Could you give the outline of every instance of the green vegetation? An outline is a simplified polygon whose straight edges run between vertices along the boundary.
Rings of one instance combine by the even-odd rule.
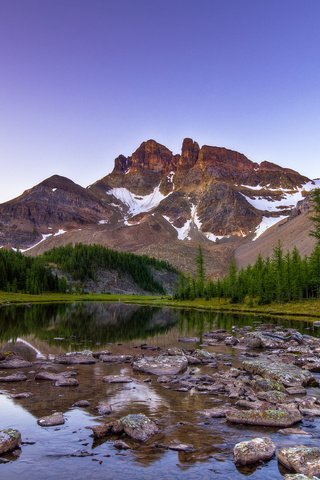
[[[38,257],[27,257],[18,252],[0,249],[0,290],[11,292],[37,294],[48,292],[66,292],[69,288],[64,277],[60,278],[52,272],[52,268],[60,270],[71,275],[73,279],[81,284],[90,279],[96,280],[99,272],[105,270],[115,270],[122,274],[128,274],[141,289],[151,292],[165,294],[163,287],[153,276],[152,269],[159,270],[176,271],[171,265],[164,261],[157,260],[150,257],[118,252],[96,245],[89,246],[78,244],[74,246],[70,245],[53,249]]]
[[[27,292],[33,294],[38,294],[46,291],[59,292],[64,292],[67,286],[65,279],[58,279],[45,264],[43,258],[33,258],[24,256],[19,252],[9,251],[1,248],[0,253],[0,290],[4,290],[10,292]]]
[[[311,236],[315,237],[317,241],[318,244],[320,244],[320,190],[319,188],[314,190],[311,193],[311,198],[313,206],[313,214],[311,218],[314,224],[314,228],[312,232],[311,231]]]
[[[208,298],[217,298],[230,299],[232,303],[243,303],[249,306],[268,304],[275,302],[281,303],[313,298],[320,298],[320,245],[317,246],[309,257],[302,258],[296,248],[284,256],[280,243],[274,250],[271,258],[263,259],[260,255],[254,264],[238,271],[234,262],[231,263],[228,274],[225,278],[214,281],[204,282],[204,287],[202,293],[193,288],[195,280],[187,278],[180,282],[177,298],[181,299]]]
[[[119,252],[97,245],[84,245],[79,243],[74,246],[70,245],[55,248],[44,253],[43,257],[47,262],[51,262],[55,264],[62,270],[72,275],[74,279],[83,282],[89,279],[95,280],[100,270],[115,270],[123,274],[129,274],[138,286],[147,291],[165,294],[163,287],[154,277],[151,270],[152,267],[157,270],[176,271],[169,263],[146,256],[141,256],[130,253]]]

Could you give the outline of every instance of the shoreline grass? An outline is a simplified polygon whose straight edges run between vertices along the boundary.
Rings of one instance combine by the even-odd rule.
[[[118,302],[162,307],[166,306],[176,308],[183,308],[226,312],[242,314],[254,314],[266,316],[271,316],[296,318],[310,320],[316,320],[320,319],[320,299],[305,300],[297,302],[282,303],[278,304],[274,303],[267,305],[250,306],[245,304],[233,304],[226,300],[222,299],[213,299],[207,300],[203,299],[187,300],[183,301],[164,296],[148,296],[128,295],[106,294],[72,294],[50,293],[35,295],[19,293],[0,292],[0,307],[13,304],[54,303],[85,302],[97,301],[110,302]]]

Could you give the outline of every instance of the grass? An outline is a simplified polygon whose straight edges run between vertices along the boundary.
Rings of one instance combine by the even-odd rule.
[[[176,308],[193,308],[203,310],[208,310],[241,313],[247,313],[276,316],[305,318],[309,320],[315,320],[320,319],[320,299],[315,299],[281,304],[275,303],[268,305],[249,306],[245,304],[233,304],[226,300],[222,299],[214,299],[208,300],[202,299],[190,300],[186,301],[174,300],[169,297],[128,295],[104,294],[70,294],[48,293],[38,295],[34,295],[18,293],[0,292],[0,305],[38,303],[61,303],[81,301],[98,301],[132,303],[155,306],[168,306]]]

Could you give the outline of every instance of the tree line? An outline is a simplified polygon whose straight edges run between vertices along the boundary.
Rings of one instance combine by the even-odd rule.
[[[234,259],[230,264],[228,273],[224,278],[216,280],[206,280],[202,250],[200,246],[196,257],[197,273],[195,277],[180,275],[178,289],[176,297],[180,299],[211,298],[222,298],[229,299],[233,302],[245,302],[263,304],[274,302],[286,302],[314,298],[320,298],[320,189],[315,189],[310,196],[313,203],[313,213],[311,217],[314,227],[310,234],[318,241],[310,256],[302,257],[296,247],[292,252],[284,253],[280,243],[274,248],[272,256],[264,259],[260,254],[255,263],[238,271]]]
[[[101,270],[115,270],[123,274],[128,274],[132,277],[136,284],[144,290],[154,293],[165,293],[163,286],[155,278],[152,272],[152,268],[158,270],[176,271],[168,262],[149,257],[145,255],[140,256],[132,253],[115,251],[99,245],[84,245],[79,243],[74,246],[70,244],[66,246],[54,248],[44,253],[43,257],[47,262],[51,262],[58,265],[64,271],[72,275],[74,279],[83,282],[89,279],[96,280],[97,277]]]
[[[56,292],[65,292],[67,287],[65,278],[59,278],[47,267],[42,257],[25,257],[22,253],[4,249],[0,249],[0,290],[11,292],[25,292],[33,294],[39,294],[47,291]]]

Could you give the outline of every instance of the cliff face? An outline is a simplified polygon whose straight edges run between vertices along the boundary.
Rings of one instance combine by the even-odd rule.
[[[19,197],[0,206],[0,246],[7,245],[24,249],[40,244],[29,251],[33,254],[58,244],[70,242],[99,243],[119,249],[152,254],[171,261],[180,268],[185,268],[183,255],[190,255],[200,242],[210,256],[219,253],[226,266],[233,251],[243,244],[253,245],[263,233],[279,222],[291,222],[295,206],[306,197],[309,191],[319,185],[295,171],[267,162],[255,163],[242,154],[228,149],[212,146],[200,146],[190,138],[185,138],[180,154],[174,154],[166,147],[153,140],[144,141],[130,157],[120,155],[115,159],[113,171],[86,189],[63,177],[56,175],[25,192]],[[219,273],[223,270],[223,265],[215,260],[212,263],[212,274]]]

